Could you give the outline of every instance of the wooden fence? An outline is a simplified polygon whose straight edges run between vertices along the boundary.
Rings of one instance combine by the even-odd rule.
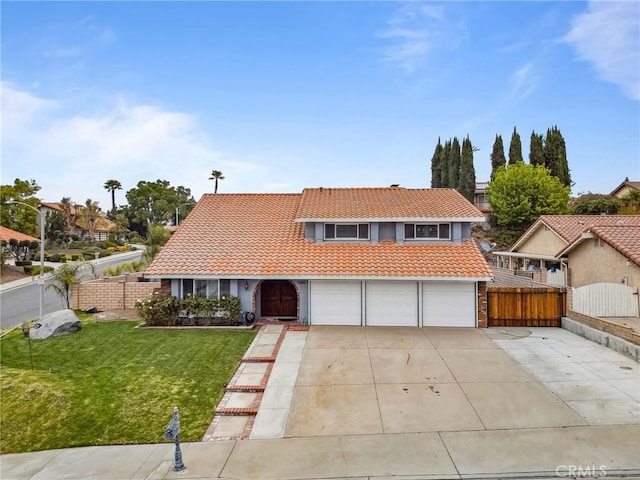
[[[566,289],[562,288],[487,288],[488,326],[511,326],[534,327],[561,327],[561,316],[566,316]]]

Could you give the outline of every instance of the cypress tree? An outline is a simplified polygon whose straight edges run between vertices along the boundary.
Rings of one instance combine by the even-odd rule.
[[[535,131],[532,131],[530,143],[529,163],[532,165],[545,165],[544,154],[544,145],[543,136],[535,133]]]
[[[441,188],[449,188],[449,157],[451,149],[451,141],[447,139],[441,152]]]
[[[439,136],[438,142],[431,160],[431,188],[439,188],[442,186],[441,179],[441,161],[442,147]]]
[[[504,152],[503,142],[500,135],[496,135],[496,138],[493,145],[493,149],[490,157],[491,159],[492,170],[490,179],[493,180],[496,172],[498,168],[506,164],[506,160]]]
[[[460,174],[458,190],[469,201],[473,203],[474,199],[476,181],[475,170],[473,162],[473,147],[467,134],[467,137],[463,140],[460,167]]]
[[[556,125],[552,128],[547,130],[547,134],[545,138],[544,147],[544,164],[550,171],[551,175],[559,179],[564,186],[571,186],[571,180],[570,173],[566,156],[566,145],[564,139]]]
[[[511,139],[509,151],[509,165],[511,165],[519,162],[523,162],[521,143],[520,135],[516,131],[515,125],[514,128]]]
[[[564,139],[560,131],[557,126],[554,126],[555,132],[557,139],[558,149],[559,179],[563,185],[570,187],[572,183],[568,163],[566,152],[566,144]]]
[[[461,154],[460,149],[460,144],[458,139],[455,136],[451,145],[451,152],[450,150],[448,169],[449,167],[449,174],[448,179],[449,187],[457,189],[459,184]]]

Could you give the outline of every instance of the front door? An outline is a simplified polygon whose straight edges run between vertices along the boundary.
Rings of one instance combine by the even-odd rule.
[[[286,281],[264,281],[261,285],[261,315],[265,317],[297,317],[297,294],[295,288],[290,282]]]

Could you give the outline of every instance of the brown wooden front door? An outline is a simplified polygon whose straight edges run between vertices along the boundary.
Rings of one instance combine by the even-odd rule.
[[[264,281],[261,285],[261,315],[267,317],[297,317],[297,296],[295,288],[289,281]]]

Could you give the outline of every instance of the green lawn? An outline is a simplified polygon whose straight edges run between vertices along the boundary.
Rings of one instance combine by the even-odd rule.
[[[78,446],[162,442],[164,430],[171,418],[173,406],[179,406],[181,414],[181,441],[197,441],[201,439],[212,419],[214,410],[248,346],[256,335],[254,331],[195,330],[155,330],[136,328],[137,321],[100,322],[83,322],[82,330],[72,335],[31,342],[34,370],[30,370],[28,342],[19,329],[10,333],[0,340],[1,422],[0,453],[21,452]]]

